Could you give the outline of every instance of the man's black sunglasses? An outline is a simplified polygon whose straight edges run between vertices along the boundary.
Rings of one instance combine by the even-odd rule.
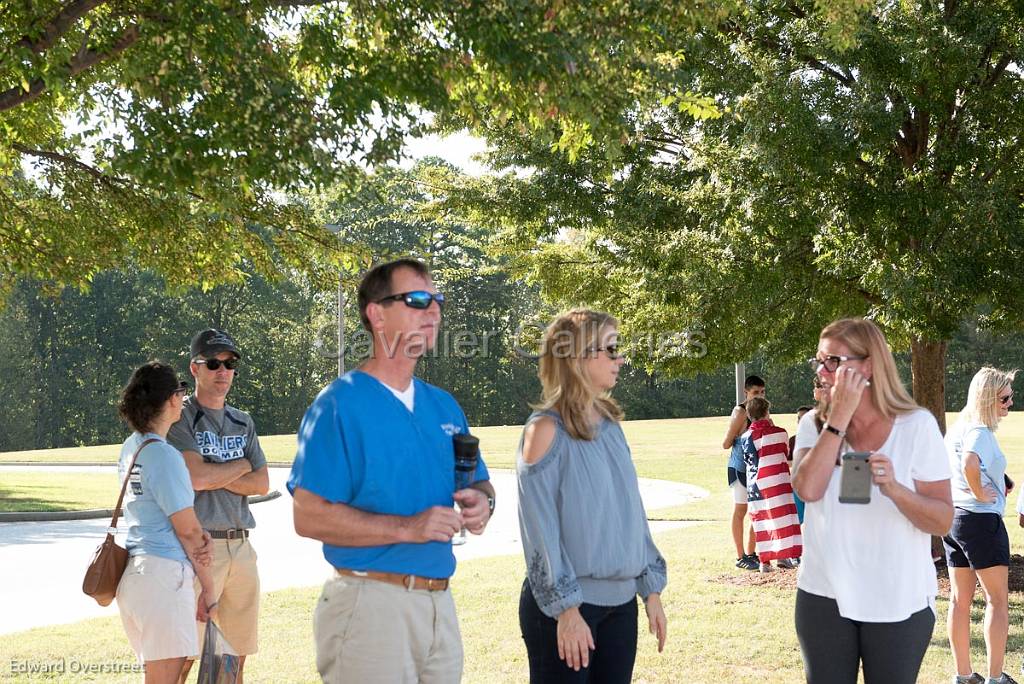
[[[443,306],[446,300],[444,295],[440,293],[433,293],[423,290],[418,290],[391,295],[378,299],[376,303],[380,304],[389,301],[402,301],[409,307],[416,309],[428,309],[432,301],[436,301],[439,306]]]
[[[227,370],[235,370],[239,364],[239,359],[234,359],[222,360],[214,358],[215,359],[196,359],[194,362],[198,364],[205,364],[209,371],[218,371],[222,364]]]

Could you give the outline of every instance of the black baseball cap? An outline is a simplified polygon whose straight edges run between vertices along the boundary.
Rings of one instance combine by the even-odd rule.
[[[214,357],[217,353],[226,352],[233,353],[238,359],[242,356],[231,337],[223,331],[210,328],[197,333],[192,339],[190,347],[190,358],[194,359],[200,356],[205,359]]]

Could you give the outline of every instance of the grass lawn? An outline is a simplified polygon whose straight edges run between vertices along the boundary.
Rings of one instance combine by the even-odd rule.
[[[109,473],[67,473],[55,472],[35,473],[22,471],[14,472],[0,472],[0,512],[53,511],[79,510],[97,508],[112,508],[116,502],[119,484],[117,477]]]
[[[634,422],[625,425],[640,475],[689,482],[710,490],[712,497],[651,516],[703,520],[707,523],[659,534],[656,539],[669,564],[670,582],[664,598],[669,620],[669,640],[665,653],[657,654],[655,642],[642,625],[634,682],[724,681],[786,683],[803,680],[800,657],[792,622],[793,589],[775,586],[737,586],[724,581],[742,575],[734,568],[727,521],[733,504],[724,487],[724,457],[719,445],[724,418]],[[524,572],[521,556],[511,556],[462,562],[453,583],[466,650],[465,682],[526,682],[525,653],[516,624],[518,594]],[[319,588],[276,591],[264,596],[261,620],[261,653],[253,659],[247,682],[317,682],[310,616]],[[6,676],[11,660],[50,663],[64,659],[67,664],[132,663],[132,656],[117,617],[0,636],[0,667]],[[940,597],[936,630],[919,682],[933,684],[948,681],[951,662],[944,626],[947,601]],[[477,430],[492,466],[510,467],[519,428],[482,428]],[[1024,419],[1015,414],[1006,420],[998,436],[1004,451],[1010,455],[1010,474],[1024,483]],[[1024,642],[1024,593],[1011,593],[1011,628],[1006,669],[1011,673],[1019,668]],[[138,682],[138,675],[77,675],[75,681]],[[1013,550],[1020,553],[1024,538],[1012,509],[1007,520]],[[979,627],[974,630],[975,667],[981,667],[984,648]],[[31,677],[22,674],[23,681],[68,681],[67,674]],[[779,424],[791,429],[793,417],[779,416]],[[980,621],[982,605],[976,601],[975,618]]]

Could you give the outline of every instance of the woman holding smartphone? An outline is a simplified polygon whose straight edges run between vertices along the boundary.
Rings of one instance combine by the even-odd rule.
[[[817,353],[811,362],[829,398],[801,420],[797,435],[792,486],[806,503],[803,533],[804,549],[795,607],[795,620],[808,684],[855,684],[862,666],[865,684],[914,684],[934,628],[937,581],[930,550],[930,535],[946,534],[953,518],[948,461],[939,428],[933,415],[915,404],[902,384],[891,352],[881,331],[866,319],[841,319],[830,324],[821,332]],[[844,452],[869,452],[870,501],[864,504],[841,503],[840,457]],[[813,423],[816,417],[824,421],[820,436]]]
[[[542,344],[539,375],[543,388],[541,407],[528,418],[517,457],[519,519],[527,571],[520,598],[519,619],[528,656],[531,684],[601,682],[608,684],[630,683],[636,654],[638,625],[637,594],[644,600],[650,631],[657,639],[659,652],[665,645],[667,623],[660,596],[667,582],[666,564],[651,537],[629,448],[620,424],[624,413],[610,395],[624,360],[618,349],[618,322],[608,314],[578,308],[558,317],[546,330]]]
[[[951,531],[943,538],[951,586],[947,627],[956,671],[953,684],[1015,684],[1014,680],[1002,670],[1008,633],[1008,573],[1010,557],[1009,540],[1003,517],[1008,489],[1005,473],[1007,462],[994,435],[1000,421],[1007,415],[1013,403],[1012,383],[1016,373],[985,367],[977,372],[970,384],[966,404],[954,426],[948,431],[945,439],[952,472],[952,491],[955,513]],[[987,655],[987,678],[972,671],[970,652],[971,605],[979,580],[986,600],[984,631]]]

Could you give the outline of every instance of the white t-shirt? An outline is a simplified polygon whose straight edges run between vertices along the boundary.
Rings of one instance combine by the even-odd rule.
[[[408,388],[405,390],[398,390],[386,384],[382,383],[389,390],[401,401],[410,412],[413,412],[414,406],[415,382],[411,381]]]
[[[851,620],[867,622],[900,622],[926,607],[933,607],[938,591],[935,568],[932,561],[930,535],[914,526],[874,484],[869,505],[839,503],[840,469],[837,465],[833,471],[825,495],[818,501],[806,502],[803,535],[804,549],[797,585],[802,591],[836,600],[840,615]],[[924,408],[897,417],[889,436],[878,452],[889,457],[893,464],[895,480],[914,490],[914,480],[929,482],[950,479],[950,469],[942,436],[934,416]],[[798,425],[795,451],[813,447],[819,437],[814,423],[815,411],[809,411]]]

